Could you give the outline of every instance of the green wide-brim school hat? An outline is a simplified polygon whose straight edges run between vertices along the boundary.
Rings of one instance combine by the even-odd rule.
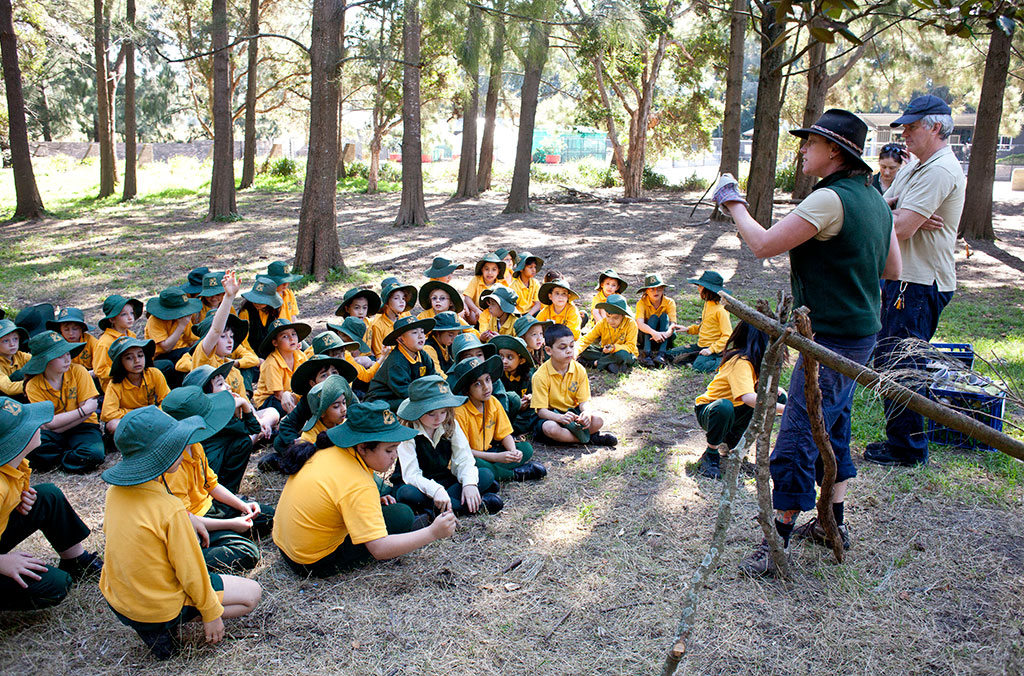
[[[226,378],[234,366],[234,362],[228,361],[215,368],[207,364],[196,367],[184,377],[182,384],[185,386],[194,386],[203,389],[218,375],[222,377]]]
[[[155,406],[147,406],[130,411],[123,417],[114,434],[114,444],[122,454],[122,461],[103,472],[102,479],[108,483],[120,486],[138,485],[154,479],[166,472],[182,454],[186,446],[197,441],[207,425],[201,416],[192,416],[179,421]]]
[[[287,283],[293,283],[302,279],[302,275],[293,274],[288,271],[288,264],[284,261],[275,261],[268,265],[266,276],[274,280],[278,286]]]
[[[23,328],[18,326],[12,321],[8,319],[0,319],[0,338],[1,338],[15,331],[19,335],[20,343],[19,350],[27,350],[27,344],[30,338],[28,332]]]
[[[425,414],[443,408],[454,408],[462,405],[468,398],[452,394],[451,388],[442,376],[436,375],[430,375],[416,379],[408,387],[408,397],[400,405],[397,411],[398,418],[408,421],[415,421]]]
[[[422,273],[430,279],[434,279],[454,274],[456,270],[462,269],[466,266],[454,262],[448,259],[441,257],[435,257],[432,262],[431,267]]]
[[[464,302],[461,294],[454,287],[447,283],[439,281],[428,281],[419,289],[419,303],[422,308],[431,310],[432,306],[429,299],[432,292],[439,289],[445,291],[449,295],[454,312],[459,313],[463,311],[464,307]]]
[[[71,343],[65,340],[59,333],[47,330],[34,336],[28,341],[28,349],[32,356],[22,369],[24,376],[33,376],[43,373],[48,362],[69,352],[73,359],[86,348],[84,342]]]
[[[506,256],[510,257],[513,262],[513,265],[515,265],[518,259],[517,250],[501,247],[494,251],[494,255],[503,260]]]
[[[674,288],[674,286],[665,283],[658,273],[646,275],[644,278],[643,286],[637,289],[636,293],[641,293],[650,288],[664,287],[669,288]]]
[[[122,336],[112,342],[107,351],[111,361],[110,376],[112,380],[119,381],[123,379],[125,375],[124,368],[120,357],[129,349],[133,347],[142,348],[145,358],[146,367],[152,366],[155,353],[155,341],[136,338],[128,336]]]
[[[204,422],[206,428],[192,438],[192,443],[202,442],[220,432],[233,418],[235,407],[235,401],[231,392],[226,390],[209,394],[204,393],[201,388],[193,386],[182,386],[170,391],[161,404],[162,410],[179,421],[198,415]]]
[[[596,290],[600,290],[603,283],[606,279],[615,279],[619,284],[618,294],[622,294],[628,287],[628,282],[623,278],[613,269],[607,269],[599,275],[598,285],[597,285]]]
[[[543,305],[551,305],[550,294],[554,288],[563,288],[569,292],[569,303],[579,299],[579,295],[573,291],[565,280],[559,279],[542,285],[538,293],[538,298]]]
[[[456,313],[449,311],[445,311],[434,316],[435,323],[432,332],[435,333],[447,331],[456,331],[461,332],[470,331],[471,327],[461,323]]]
[[[249,322],[240,318],[236,315],[229,313],[225,325],[225,329],[231,329],[233,336],[235,346],[240,345],[248,334],[249,326]],[[216,312],[211,310],[207,315],[199,324],[192,326],[191,331],[196,337],[200,339],[204,338],[211,328]]]
[[[474,276],[482,276],[482,269],[485,263],[494,263],[498,265],[498,272],[497,279],[503,279],[507,265],[503,260],[494,253],[491,253],[486,255],[476,262],[474,269]]]
[[[724,278],[718,273],[714,271],[706,271],[697,279],[687,279],[688,282],[705,288],[717,294],[723,291],[727,291],[724,286]]]
[[[451,388],[456,394],[463,395],[467,392],[472,383],[485,374],[491,375],[492,382],[498,379],[503,371],[503,366],[500,356],[494,355],[483,360],[473,357],[459,361],[448,374],[448,382],[452,383]]]
[[[393,330],[383,339],[384,346],[395,346],[397,343],[397,338],[406,332],[421,328],[426,332],[430,332],[434,328],[435,322],[434,318],[417,319],[411,316],[399,318],[394,324]]]
[[[42,401],[37,403],[23,404],[13,399],[0,396],[0,465],[7,464],[24,450],[40,427],[52,420],[54,413],[54,404],[49,401]]]
[[[270,323],[267,328],[267,334],[259,346],[258,353],[260,357],[265,358],[274,350],[273,340],[282,332],[289,329],[295,329],[299,341],[303,340],[308,336],[311,331],[311,327],[307,324],[299,322],[288,322],[287,320],[279,318]]]
[[[211,272],[204,275],[202,282],[202,287],[198,294],[200,298],[216,296],[225,292],[223,285],[224,272]]]
[[[95,327],[91,326],[85,321],[84,314],[80,309],[71,307],[65,307],[59,312],[54,320],[46,322],[46,329],[58,332],[60,331],[60,325],[64,323],[76,323],[81,324],[86,332],[94,330]]]
[[[389,278],[383,288],[381,295],[382,304],[378,311],[382,313],[391,295],[396,292],[400,291],[404,293],[406,297],[406,310],[410,310],[416,304],[417,296],[417,290],[415,286],[404,284],[393,278]]]
[[[307,400],[311,413],[309,420],[303,425],[302,430],[307,431],[312,429],[330,406],[337,402],[339,398],[345,397],[347,406],[358,401],[355,397],[348,382],[342,376],[332,375],[316,385],[308,392]]]
[[[103,316],[98,322],[99,328],[104,329],[109,328],[112,320],[120,314],[126,304],[132,305],[136,320],[140,318],[143,312],[143,305],[140,300],[115,294],[107,297],[104,301],[102,307]]]
[[[275,308],[280,308],[283,304],[283,300],[276,290],[278,285],[270,278],[263,276],[257,276],[254,282],[252,289],[241,294],[244,299],[259,305],[266,305]]]
[[[521,338],[534,326],[539,324],[543,327],[549,326],[553,323],[550,320],[538,321],[533,315],[527,314],[516,319],[513,325],[513,330],[516,336]]]
[[[366,332],[366,322],[360,318],[348,316],[341,324],[326,322],[327,328],[339,334],[339,336],[346,337],[357,343],[360,353],[370,353],[370,348],[366,343],[363,338]]]
[[[485,358],[495,355],[498,349],[490,343],[485,343],[481,342],[478,336],[472,333],[464,333],[456,337],[451,346],[451,353],[453,358],[456,362],[461,361],[460,354],[468,349],[481,348],[484,352]]]
[[[314,355],[298,366],[293,373],[291,381],[291,391],[300,396],[306,396],[311,389],[310,381],[315,379],[319,371],[332,365],[346,381],[351,382],[358,376],[354,367],[343,359],[319,355]]]
[[[180,287],[169,287],[161,291],[159,295],[148,300],[146,304],[146,312],[160,320],[176,320],[199,312],[202,308],[202,302],[196,298],[189,298]]]
[[[24,308],[15,316],[14,323],[25,330],[30,337],[34,336],[42,332],[47,330],[47,323],[55,318],[54,306],[49,303],[37,303]]]
[[[338,447],[352,448],[361,443],[390,443],[406,441],[414,438],[419,432],[401,424],[386,402],[381,400],[355,404],[348,409],[345,422],[326,431],[330,441]]]
[[[486,290],[480,294],[480,302],[486,307],[487,300],[493,298],[498,304],[501,310],[506,313],[512,313],[516,312],[518,300],[518,296],[515,292],[508,288],[503,286],[499,286]]]
[[[347,316],[347,306],[354,300],[358,298],[366,298],[368,305],[368,310],[367,315],[371,316],[375,314],[379,311],[382,303],[381,297],[371,289],[361,288],[353,288],[346,291],[341,302],[336,310],[335,315],[343,317]]]
[[[532,369],[535,363],[524,340],[518,337],[507,335],[499,335],[492,338],[488,343],[494,345],[497,350],[505,349],[515,351]]]
[[[538,272],[543,268],[544,260],[538,256],[536,256],[529,252],[522,252],[515,266],[512,276],[515,277],[519,277],[519,274],[531,260],[536,262]]]
[[[320,333],[312,339],[311,344],[315,355],[324,355],[329,351],[341,349],[348,351],[359,349],[359,344],[353,340],[343,340],[334,330],[328,330]]]
[[[180,286],[184,293],[191,295],[199,294],[202,290],[203,286],[203,277],[210,272],[209,268],[205,266],[201,266],[191,270],[188,274],[185,284]]]
[[[606,301],[598,303],[596,307],[610,313],[624,315],[631,318],[634,317],[634,313],[629,307],[624,297],[619,294],[612,294]]]

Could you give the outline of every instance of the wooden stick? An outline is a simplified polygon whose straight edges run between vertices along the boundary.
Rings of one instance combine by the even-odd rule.
[[[565,621],[569,616],[573,610],[570,609],[564,613],[558,621],[554,624],[549,632],[542,638],[542,642],[545,642],[549,640],[555,632]]]

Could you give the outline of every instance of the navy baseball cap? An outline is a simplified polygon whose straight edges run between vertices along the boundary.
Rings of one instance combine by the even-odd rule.
[[[918,120],[927,115],[935,114],[938,115],[951,115],[951,108],[945,101],[938,97],[933,95],[923,95],[912,100],[902,116],[890,123],[890,127],[896,127],[910,124]]]

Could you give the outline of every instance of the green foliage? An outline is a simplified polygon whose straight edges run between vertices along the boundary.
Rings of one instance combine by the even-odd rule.
[[[680,188],[685,191],[697,191],[702,192],[708,189],[710,181],[700,176],[695,171],[681,183]]]
[[[604,188],[610,188],[621,185],[621,178],[618,172],[611,166],[603,163],[600,165],[588,162],[582,162],[578,165],[577,170],[580,175],[582,182],[591,187]]]
[[[654,189],[665,188],[668,184],[667,178],[663,175],[655,171],[650,167],[645,165],[642,176],[642,186],[644,190],[650,190]]]
[[[795,189],[796,171],[796,163],[788,162],[785,164],[777,167],[775,175],[775,189],[784,192],[791,192]]]
[[[996,162],[998,164],[1019,165],[1024,164],[1024,153],[1016,153],[1000,158]]]
[[[277,177],[292,177],[296,175],[297,169],[296,163],[293,159],[286,157],[281,157],[274,161],[269,170],[269,175]]]

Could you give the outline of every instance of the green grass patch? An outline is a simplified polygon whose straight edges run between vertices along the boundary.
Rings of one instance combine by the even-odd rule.
[[[999,452],[977,452],[946,449],[939,449],[931,453],[931,461],[928,465],[910,470],[893,471],[890,475],[889,481],[894,489],[903,493],[938,494],[962,504],[971,505],[988,505],[1000,507],[1011,507],[1019,503],[1024,482],[1024,464]]]
[[[647,480],[653,479],[657,476],[659,467],[663,464],[663,452],[653,445],[645,445],[633,453],[626,455],[622,459],[605,461],[597,470],[595,474],[595,479],[602,479],[627,474],[634,475]]]

